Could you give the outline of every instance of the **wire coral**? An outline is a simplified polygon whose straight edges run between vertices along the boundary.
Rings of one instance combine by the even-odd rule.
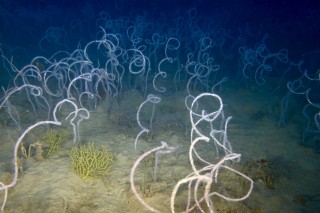
[[[94,143],[90,143],[86,146],[73,147],[69,154],[72,161],[72,166],[75,173],[80,176],[83,180],[88,179],[93,179],[108,175],[113,159],[112,155],[109,152],[105,147],[101,150],[94,146]]]

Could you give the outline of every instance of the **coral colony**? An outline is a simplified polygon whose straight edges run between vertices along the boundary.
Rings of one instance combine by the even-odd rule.
[[[165,19],[154,23],[145,16],[114,18],[106,12],[100,12],[95,22],[96,26],[94,34],[85,42],[78,40],[79,45],[70,50],[68,44],[77,29],[76,22],[70,32],[64,28],[50,26],[44,31],[45,35],[38,41],[39,51],[43,53],[22,66],[16,65],[9,54],[5,45],[1,45],[1,72],[7,72],[11,78],[2,88],[3,92],[0,101],[1,116],[6,116],[6,122],[2,125],[17,129],[19,136],[14,140],[12,178],[8,181],[0,180],[0,189],[3,194],[0,212],[5,212],[8,192],[19,180],[21,169],[21,160],[34,157],[40,161],[48,160],[62,149],[69,147],[73,171],[83,179],[94,179],[106,176],[114,169],[113,164],[117,160],[109,149],[107,144],[101,148],[83,139],[82,125],[90,120],[91,115],[100,107],[105,107],[116,123],[121,125],[124,116],[119,113],[124,107],[124,97],[131,93],[137,93],[141,99],[135,110],[136,114],[130,125],[136,127],[137,133],[131,136],[131,152],[139,156],[131,163],[131,170],[127,171],[129,183],[128,190],[148,212],[164,212],[150,204],[143,194],[140,185],[142,177],[137,174],[146,161],[151,159],[153,167],[152,174],[152,181],[157,182],[161,176],[160,167],[164,157],[184,154],[188,160],[186,167],[190,169],[189,174],[175,181],[171,190],[170,203],[166,204],[167,212],[217,212],[216,205],[217,199],[233,202],[242,202],[252,194],[254,187],[253,175],[248,174],[254,165],[265,165],[266,161],[247,164],[247,168],[240,171],[236,165],[240,163],[241,154],[232,148],[233,141],[229,141],[228,125],[233,123],[232,117],[225,113],[225,106],[221,96],[224,86],[230,81],[237,81],[249,90],[267,85],[272,76],[278,76],[272,94],[280,97],[277,112],[272,113],[277,117],[275,122],[278,128],[284,128],[290,121],[290,103],[297,97],[305,104],[301,108],[301,114],[304,118],[301,144],[312,147],[315,152],[320,152],[320,117],[319,90],[320,74],[307,69],[303,61],[295,62],[289,58],[289,52],[286,48],[274,49],[268,46],[268,34],[257,33],[254,44],[245,41],[252,35],[248,28],[232,32],[218,24],[210,22],[206,27],[204,18],[197,14],[196,7],[183,11],[178,11],[172,25],[167,25]],[[184,102],[175,102],[172,107],[182,107],[189,113],[184,123],[186,140],[181,145],[162,140],[150,142],[158,128],[157,123],[163,112],[159,113],[162,104],[170,95],[179,95],[184,97]],[[224,173],[233,174],[242,184],[241,193],[224,193],[217,189]],[[45,127],[43,139],[26,145],[26,138],[40,127]],[[230,63],[238,64],[236,74],[230,72]],[[261,172],[264,179],[271,187],[273,179]],[[205,155],[201,150],[205,147],[214,147]],[[257,119],[265,115],[261,112],[253,118]],[[291,72],[295,72],[295,77],[286,78]],[[69,129],[63,132],[56,131],[61,127]],[[180,152],[183,146],[187,151]],[[68,142],[70,146],[61,146]]]
[[[158,70],[153,73],[150,67],[153,62],[139,49],[133,40],[133,47],[126,49],[120,46],[121,42],[116,34],[109,34],[101,27],[102,39],[89,42],[83,49],[78,49],[71,53],[61,52],[56,53],[52,58],[37,57],[29,64],[20,70],[12,70],[16,75],[14,79],[14,86],[6,90],[0,106],[5,107],[10,117],[18,127],[22,129],[21,120],[18,113],[10,113],[17,111],[11,97],[22,91],[26,94],[28,103],[33,107],[34,113],[48,111],[48,120],[40,121],[26,128],[16,142],[14,153],[14,177],[11,183],[7,184],[0,183],[5,195],[2,206],[3,211],[7,197],[7,191],[16,184],[18,177],[18,148],[26,135],[33,129],[41,125],[61,125],[62,119],[69,121],[73,131],[73,141],[75,145],[81,144],[79,129],[82,121],[90,118],[90,111],[94,110],[101,99],[113,102],[117,101],[124,89],[124,83],[128,80],[134,82],[128,89],[135,86],[135,82],[143,84],[142,94],[146,94],[149,90],[164,94],[167,89],[159,84],[160,78],[165,78],[167,74],[162,67],[164,63],[171,64],[178,60],[177,56],[181,41],[175,38],[169,38],[164,44],[164,58],[158,62]],[[229,201],[241,201],[248,197],[252,190],[253,182],[250,178],[228,166],[229,162],[236,162],[240,160],[240,154],[233,153],[227,137],[227,126],[229,119],[221,118],[217,121],[218,117],[223,116],[223,104],[219,96],[213,93],[202,93],[196,96],[194,87],[212,87],[208,82],[211,71],[216,73],[219,67],[209,59],[195,61],[189,56],[186,66],[189,73],[189,79],[185,85],[188,92],[185,103],[190,112],[191,134],[189,153],[189,158],[193,171],[190,175],[179,181],[172,191],[171,204],[171,211],[175,213],[175,197],[182,184],[187,184],[190,192],[194,191],[193,199],[195,203],[191,203],[191,194],[187,201],[186,212],[197,208],[203,211],[202,203],[206,204],[208,210],[214,211],[213,196],[218,196]],[[91,175],[96,176],[104,171],[97,171],[89,174],[91,167],[99,167],[109,170],[109,163],[112,158],[94,150],[93,144],[86,149],[82,148],[73,149],[70,154],[75,172],[85,179]],[[219,172],[224,169],[228,169],[238,174],[250,182],[250,188],[244,196],[237,198],[230,198],[216,192],[211,188],[218,180]],[[145,152],[134,164],[131,171],[130,180],[132,191],[140,202],[148,209],[155,212],[159,212],[147,204],[136,190],[134,181],[135,171],[141,161],[148,155],[158,156],[175,151],[176,147],[170,147],[167,143],[162,141],[160,146]],[[153,94],[148,94],[146,100],[142,102],[137,112],[136,119],[141,130],[137,135],[133,145],[137,151],[141,135],[148,134],[152,129],[152,121],[156,107],[152,110],[148,128],[142,125],[140,119],[140,112],[145,104],[160,104],[161,98]],[[214,143],[222,157],[218,162],[207,162],[196,152],[196,143]],[[211,112],[199,109],[198,100],[205,96],[211,97],[212,104],[217,105],[219,110]],[[56,151],[60,142],[59,138],[49,131],[46,135],[51,144],[49,155]],[[207,123],[211,130],[209,136],[202,133],[198,126],[203,123]],[[212,44],[202,41],[202,50],[199,50],[198,57],[208,53],[204,51]],[[64,118],[57,118],[59,113],[65,106],[69,111]],[[104,54],[105,66],[93,56]],[[196,168],[194,157],[206,165],[201,168]],[[212,124],[219,121],[223,129],[215,129]],[[198,191],[201,184],[205,184],[205,189],[202,196]],[[49,102],[57,102],[52,108]],[[107,159],[104,165],[100,165],[103,159]],[[217,132],[223,136],[217,138]],[[88,162],[81,163],[84,158]],[[207,42],[211,39],[204,37]],[[90,164],[87,168],[84,164]],[[36,65],[42,64],[41,68]],[[192,100],[191,105],[187,102]],[[7,58],[5,62],[10,63]],[[156,168],[154,173],[156,177]]]

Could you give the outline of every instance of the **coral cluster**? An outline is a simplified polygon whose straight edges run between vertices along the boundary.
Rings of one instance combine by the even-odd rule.
[[[86,146],[75,147],[70,151],[70,155],[72,162],[72,166],[75,173],[80,176],[83,180],[90,178],[92,179],[101,177],[107,175],[109,172],[113,158],[112,156],[104,146],[102,150],[100,150],[94,146],[94,143],[90,143]]]

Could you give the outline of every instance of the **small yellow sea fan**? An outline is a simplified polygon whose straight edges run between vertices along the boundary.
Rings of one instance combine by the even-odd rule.
[[[90,178],[97,178],[108,175],[113,159],[113,157],[112,156],[104,146],[102,150],[100,150],[94,146],[94,143],[90,143],[86,146],[81,146],[72,148],[69,155],[70,155],[72,162],[72,166],[75,173],[80,176],[83,180]]]

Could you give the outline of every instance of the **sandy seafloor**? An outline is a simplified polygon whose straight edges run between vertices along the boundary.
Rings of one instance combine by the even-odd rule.
[[[152,134],[147,137],[142,137],[138,142],[138,150],[134,151],[134,140],[140,129],[136,121],[136,114],[138,107],[144,100],[138,91],[123,93],[120,107],[114,107],[108,115],[106,103],[100,103],[96,110],[91,112],[90,119],[82,122],[80,134],[82,145],[92,141],[97,145],[105,145],[115,158],[109,175],[103,178],[85,181],[80,178],[72,171],[69,151],[74,145],[71,138],[63,144],[62,149],[55,155],[37,163],[34,158],[23,159],[23,170],[19,175],[17,185],[9,190],[8,200],[5,209],[5,213],[22,212],[45,213],[58,212],[87,213],[148,212],[138,201],[131,192],[129,180],[130,169],[137,158],[144,152],[160,145],[160,141],[165,141],[171,146],[179,146],[176,153],[162,156],[157,173],[158,178],[155,183],[152,176],[153,158],[147,160],[138,168],[135,181],[138,191],[148,204],[164,212],[170,212],[170,197],[172,189],[176,182],[190,173],[191,169],[188,159],[188,154],[190,129],[189,114],[184,104],[185,92],[161,94],[162,100],[156,107]],[[219,198],[213,198],[216,212],[281,212],[286,213],[305,212],[320,212],[320,197],[316,197],[320,190],[320,155],[313,152],[312,148],[297,145],[301,138],[302,124],[301,111],[292,112],[286,128],[277,128],[278,117],[272,115],[272,111],[277,111],[279,98],[271,94],[271,89],[264,87],[257,87],[248,90],[231,82],[223,85],[221,96],[224,103],[225,115],[233,117],[228,126],[228,138],[232,145],[234,152],[242,154],[241,162],[230,166],[240,171],[249,163],[252,167],[251,172],[256,172],[261,162],[266,164],[272,178],[272,187],[268,187],[261,178],[255,180],[253,192],[247,200],[237,203],[223,201]],[[13,144],[19,134],[13,123],[5,121],[6,114],[1,111],[1,135],[0,166],[2,174],[12,171],[11,156]],[[248,187],[240,177],[222,170],[219,177],[219,183],[212,188],[230,196],[243,194]],[[211,144],[199,145],[198,151],[213,163],[219,160],[215,154],[215,147]],[[31,132],[28,136],[28,142],[41,139],[46,129],[41,127]],[[186,186],[177,197],[176,205],[177,211],[182,211],[181,207],[186,205]],[[146,107],[142,113],[147,119],[151,108]],[[63,123],[63,128],[69,128],[67,123]]]

